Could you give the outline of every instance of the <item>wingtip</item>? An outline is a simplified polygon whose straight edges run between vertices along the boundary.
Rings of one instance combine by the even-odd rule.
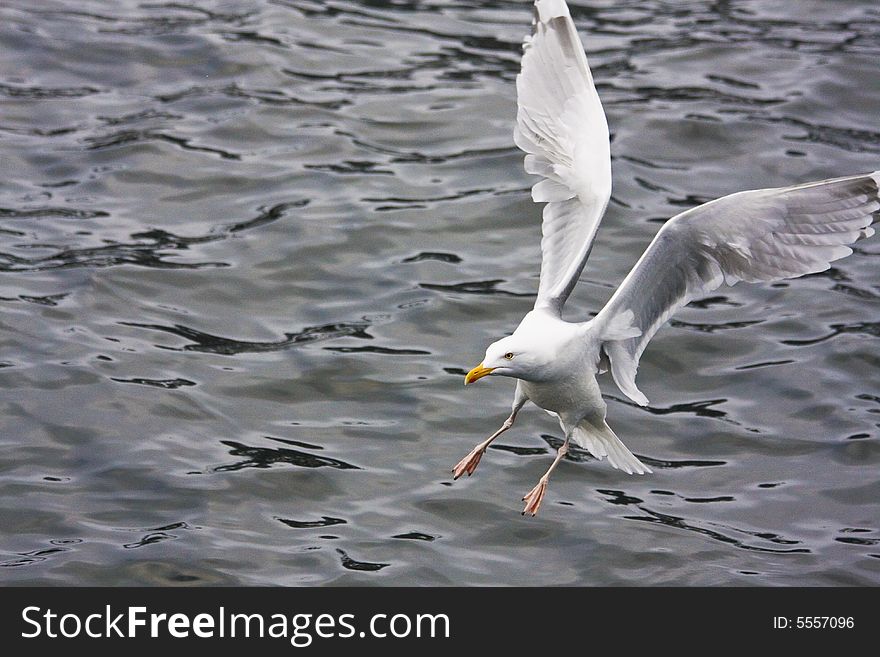
[[[554,18],[562,16],[569,16],[570,14],[567,4],[564,0],[537,0],[535,3],[535,9],[537,18],[541,23],[546,23]]]

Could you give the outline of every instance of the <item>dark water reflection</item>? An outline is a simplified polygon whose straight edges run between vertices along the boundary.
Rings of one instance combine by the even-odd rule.
[[[875,238],[827,272],[787,284],[725,289],[689,305],[655,339],[643,357],[639,381],[652,404],[640,409],[605,384],[611,424],[655,474],[629,478],[576,449],[558,469],[539,517],[523,519],[519,500],[545,468],[560,439],[552,419],[532,409],[486,456],[475,476],[451,483],[450,466],[503,420],[512,385],[496,380],[463,389],[462,378],[491,340],[511,331],[534,297],[539,266],[538,217],[511,133],[521,40],[530,23],[530,2],[286,0],[167,3],[11,0],[0,5],[0,161],[5,175],[0,190],[0,404],[0,571],[4,582],[34,584],[786,584],[880,584],[880,371]],[[590,262],[568,310],[572,318],[595,314],[665,219],[691,205],[739,190],[880,168],[878,72],[880,13],[873,2],[857,1],[675,3],[572,1],[613,133],[614,195]]]

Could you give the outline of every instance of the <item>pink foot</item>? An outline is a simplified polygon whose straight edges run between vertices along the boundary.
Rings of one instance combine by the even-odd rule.
[[[453,468],[453,479],[456,480],[465,473],[469,476],[473,474],[480,461],[485,449],[477,446]]]
[[[540,506],[546,491],[547,484],[547,480],[542,478],[534,488],[521,499],[527,503],[522,513],[523,515],[528,514],[535,516]]]

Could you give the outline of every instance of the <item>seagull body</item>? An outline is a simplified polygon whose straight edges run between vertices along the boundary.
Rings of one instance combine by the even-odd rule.
[[[533,201],[543,202],[541,277],[535,305],[512,334],[490,345],[482,362],[465,376],[466,385],[486,376],[505,376],[517,379],[511,414],[498,431],[471,450],[453,469],[454,478],[473,473],[490,443],[512,426],[519,411],[528,400],[557,417],[565,439],[548,471],[525,497],[525,513],[537,513],[550,475],[573,443],[629,474],[651,472],[620,440],[606,423],[606,406],[595,377],[608,371],[623,394],[642,407],[649,401],[634,383],[639,359],[651,338],[678,308],[726,284],[775,281],[827,270],[831,262],[852,253],[849,245],[874,233],[871,225],[880,207],[880,171],[780,188],[737,192],[686,211],[668,220],[602,310],[590,321],[572,322],[562,319],[562,310],[583,269],[611,193],[610,147],[607,123],[579,37],[564,0],[536,0],[533,35],[525,39],[521,73],[517,78],[518,112],[514,140],[525,153],[525,171],[543,177],[532,189]]]

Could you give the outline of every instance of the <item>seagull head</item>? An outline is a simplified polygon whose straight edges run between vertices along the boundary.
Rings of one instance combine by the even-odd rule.
[[[546,324],[530,312],[514,333],[493,343],[487,348],[483,361],[465,375],[465,386],[489,375],[505,376],[530,381],[545,380],[552,372],[556,363],[557,345],[556,337]]]
[[[523,358],[517,361],[517,357],[523,355],[522,345],[518,345],[514,334],[495,342],[487,348],[483,361],[468,372],[465,378],[465,385],[472,383],[485,376],[492,375],[519,377],[519,372],[522,368]]]

